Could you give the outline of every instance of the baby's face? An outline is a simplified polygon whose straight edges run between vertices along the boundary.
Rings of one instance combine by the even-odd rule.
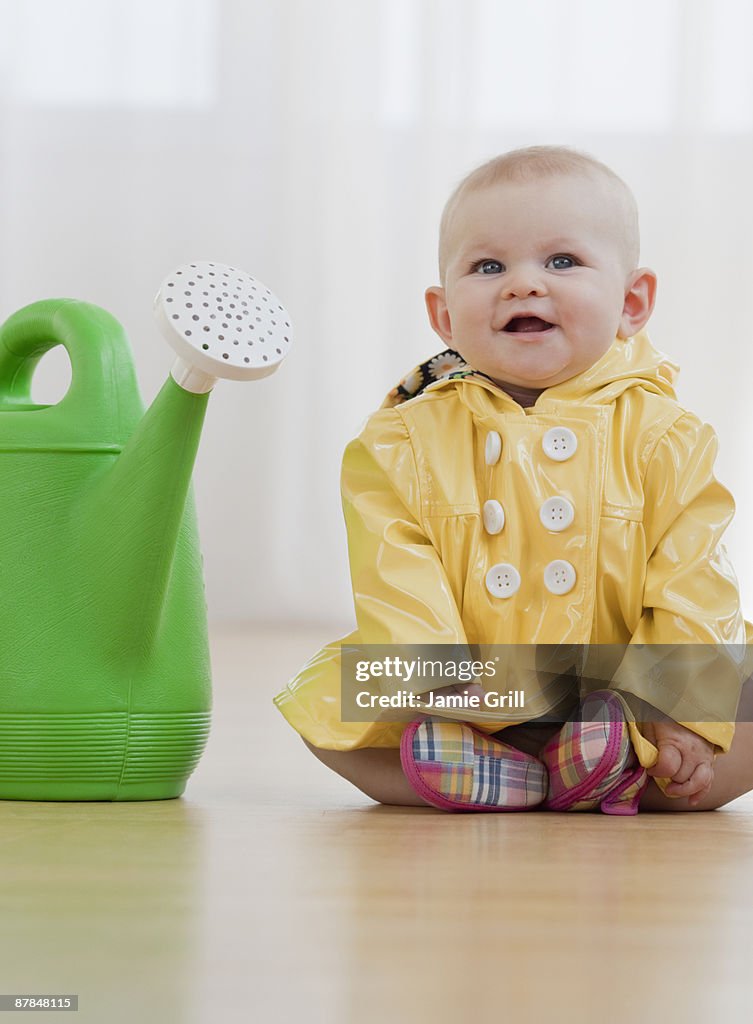
[[[471,192],[461,200],[449,227],[445,284],[427,304],[434,329],[473,366],[496,380],[531,388],[549,388],[589,368],[607,351],[617,335],[628,337],[631,325],[622,314],[633,275],[626,261],[619,204],[607,183],[580,176],[559,176],[523,183],[502,183]]]

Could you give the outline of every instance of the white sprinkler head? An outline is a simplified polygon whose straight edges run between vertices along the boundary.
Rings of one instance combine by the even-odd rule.
[[[183,389],[196,393],[204,393],[212,389],[217,379],[250,380],[267,376],[276,370],[291,346],[292,332],[290,317],[275,295],[265,285],[238,269],[215,262],[195,262],[178,267],[163,281],[154,303],[154,311],[162,333],[179,356],[171,371],[174,379]]]

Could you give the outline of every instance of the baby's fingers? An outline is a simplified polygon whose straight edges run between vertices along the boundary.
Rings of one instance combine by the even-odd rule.
[[[699,801],[710,789],[713,782],[714,773],[712,764],[708,762],[703,762],[697,766],[688,780],[681,782],[671,782],[666,789],[666,794],[672,798],[688,797],[690,805],[695,806]]]

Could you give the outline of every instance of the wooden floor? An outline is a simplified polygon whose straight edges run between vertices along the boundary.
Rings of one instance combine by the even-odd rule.
[[[214,631],[215,723],[207,753],[182,800],[139,804],[0,803],[0,993],[79,993],[81,1022],[238,1022],[350,1024],[412,1021],[541,1024],[553,1013],[560,1022],[749,1022],[753,1016],[753,798],[746,797],[717,813],[616,818],[599,815],[528,814],[463,816],[374,806],[312,758],[269,701],[281,682],[332,630],[276,629],[265,634],[227,628]]]

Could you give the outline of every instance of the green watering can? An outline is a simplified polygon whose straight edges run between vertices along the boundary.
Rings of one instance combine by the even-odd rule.
[[[127,339],[121,326],[101,308],[69,299],[41,301],[16,312],[0,330],[0,799],[45,800],[145,800],[179,797],[200,757],[208,736],[211,700],[209,652],[201,559],[190,482],[208,397],[217,378],[252,379],[273,373],[290,347],[290,316],[266,286],[232,267],[212,262],[182,265],[164,281],[155,303],[156,316],[179,357],[164,387],[144,415]],[[33,405],[29,389],[35,366],[42,355],[60,343],[67,349],[72,369],[71,388],[56,406]]]

